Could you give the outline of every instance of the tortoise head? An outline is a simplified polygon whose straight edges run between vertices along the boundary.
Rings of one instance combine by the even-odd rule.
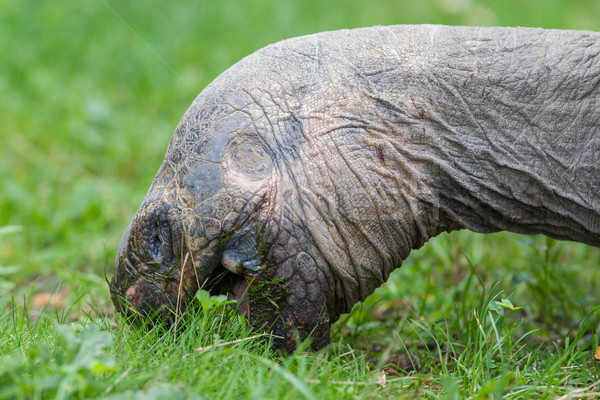
[[[116,271],[110,284],[111,296],[116,307],[121,312],[139,317],[141,321],[150,318],[173,321],[178,312],[183,310],[198,289],[202,288],[241,299],[249,276],[241,273],[240,266],[252,258],[257,273],[261,263],[253,252],[258,244],[248,238],[264,235],[267,223],[262,212],[272,187],[273,169],[273,157],[247,114],[239,111],[235,104],[239,97],[232,98],[228,104],[208,102],[201,95],[186,113],[176,130],[160,168],[147,195],[121,239],[116,260]],[[252,234],[230,244],[231,239],[240,236],[244,232]]]
[[[252,325],[259,329],[266,328],[281,338],[273,346],[294,349],[297,337],[312,338],[314,348],[323,347],[329,340],[329,320],[332,310],[334,281],[327,279],[328,263],[312,239],[302,208],[303,198],[309,195],[295,177],[301,158],[301,146],[306,142],[298,114],[302,112],[302,103],[295,98],[306,82],[293,80],[300,88],[296,90],[279,84],[291,71],[285,67],[275,71],[273,63],[265,64],[265,57],[255,53],[223,73],[200,94],[186,112],[173,135],[164,160],[145,198],[121,240],[116,261],[116,271],[110,284],[113,302],[119,311],[136,316],[139,321],[155,317],[171,322],[200,288],[237,299],[239,310],[248,316]],[[318,219],[311,221],[312,226],[319,225]]]

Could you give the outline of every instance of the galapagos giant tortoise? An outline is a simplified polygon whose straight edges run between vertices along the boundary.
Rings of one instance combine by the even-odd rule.
[[[409,254],[437,234],[464,228],[483,233],[505,230],[600,245],[600,33],[537,29],[427,26],[390,26],[328,32],[286,40],[261,49],[228,69],[200,93],[177,126],[160,169],[120,243],[111,290],[116,309],[150,316],[157,313],[167,320],[183,309],[199,288],[231,295],[254,324],[278,335],[275,346],[293,350],[297,339],[311,338],[313,349],[328,344],[330,324],[379,287]]]

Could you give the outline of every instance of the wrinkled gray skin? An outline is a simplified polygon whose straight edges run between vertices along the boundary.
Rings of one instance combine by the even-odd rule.
[[[433,26],[394,26],[321,33],[275,43],[245,58],[218,77],[196,98],[176,129],[164,161],[120,245],[111,291],[117,309],[146,317],[154,312],[171,321],[176,310],[182,310],[199,287],[231,295],[254,324],[280,335],[274,346],[292,350],[298,338],[311,338],[314,349],[328,344],[330,323],[373,292],[408,255],[438,233],[460,229],[487,232],[506,230],[600,245],[600,33],[519,28],[477,28]]]

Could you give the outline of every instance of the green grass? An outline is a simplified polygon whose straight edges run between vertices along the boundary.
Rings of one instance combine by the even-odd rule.
[[[382,24],[426,23],[540,26],[547,28],[600,30],[600,3],[595,0],[533,1],[502,0],[368,1],[364,0],[232,1],[166,2],[66,1],[49,2],[0,0],[0,325],[0,398],[310,398],[553,398],[579,389],[578,396],[598,392],[599,366],[592,357],[598,345],[598,293],[600,250],[582,245],[503,233],[485,236],[464,232],[441,235],[413,254],[383,287],[334,326],[331,346],[317,354],[301,350],[283,359],[266,350],[267,337],[258,337],[218,299],[202,299],[176,332],[136,330],[113,314],[104,274],[112,265],[120,235],[140,203],[160,163],[177,122],[197,93],[222,71],[248,53],[277,40],[318,31]]]

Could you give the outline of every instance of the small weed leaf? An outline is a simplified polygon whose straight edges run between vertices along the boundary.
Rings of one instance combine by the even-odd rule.
[[[59,334],[64,339],[67,351],[63,356],[65,362],[61,367],[62,372],[66,375],[60,384],[57,396],[59,398],[66,396],[68,392],[84,389],[76,385],[86,382],[84,378],[88,371],[95,375],[107,372],[111,372],[115,370],[116,364],[113,358],[104,353],[104,349],[112,344],[112,335],[107,332],[101,331],[97,325],[92,325],[88,328],[84,328],[78,336],[75,332],[73,328],[60,324],[57,328]]]
[[[204,290],[199,290],[196,294],[196,299],[199,301],[204,312],[207,312],[212,309],[216,307],[228,304],[232,304],[236,302],[236,300],[227,300],[227,295],[221,295],[213,296],[208,292]]]
[[[492,311],[496,312],[499,315],[504,315],[504,310],[503,306],[500,305],[499,302],[496,301],[488,304],[488,308]]]
[[[517,307],[512,304],[508,299],[504,298],[503,297],[501,301],[495,301],[489,304],[488,307],[490,310],[494,311],[500,315],[504,315],[504,309],[508,309],[512,311],[514,311],[524,308],[522,307]]]
[[[458,400],[461,398],[459,385],[455,377],[449,376],[442,376],[440,380],[445,390],[445,394],[443,399],[448,400]]]
[[[503,398],[506,389],[514,378],[514,374],[509,372],[503,375],[496,379],[490,381],[484,384],[480,389],[477,395],[477,399],[498,399]]]
[[[73,363],[76,368],[85,368],[93,372],[99,372],[109,370],[114,366],[114,360],[104,356],[103,349],[112,344],[112,338],[111,334],[100,330],[97,325],[92,325],[82,332],[78,339],[78,351]]]

